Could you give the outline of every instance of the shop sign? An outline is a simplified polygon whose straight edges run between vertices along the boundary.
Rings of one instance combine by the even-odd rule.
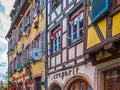
[[[50,79],[54,80],[52,79],[57,79],[61,78],[62,79],[68,76],[70,76],[78,73],[79,69],[80,68],[76,67],[65,71],[63,71],[52,75],[54,76]]]
[[[42,54],[40,50],[36,48],[32,49],[31,53],[31,57],[35,60],[40,60],[42,58]]]

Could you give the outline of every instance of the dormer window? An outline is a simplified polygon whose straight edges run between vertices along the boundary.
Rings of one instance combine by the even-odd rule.
[[[84,10],[83,9],[79,9],[79,10],[72,15],[71,15],[69,20],[68,21],[70,28],[70,32],[69,30],[70,34],[69,36],[71,36],[69,38],[71,43],[73,43],[77,40],[81,39],[83,36],[83,22],[84,14]]]

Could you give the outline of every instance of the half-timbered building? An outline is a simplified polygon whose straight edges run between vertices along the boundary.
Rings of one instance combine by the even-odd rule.
[[[95,74],[95,90],[119,90],[120,88],[120,47],[119,49],[120,45],[120,0],[86,0],[85,5],[86,12],[85,17],[85,26],[84,39],[85,37],[84,46],[85,46],[84,49],[85,61],[90,62],[92,62],[95,67],[96,67]]]
[[[47,70],[47,80],[48,90],[93,90],[94,88],[94,77],[95,67],[91,65],[93,64],[91,62],[87,62],[84,58],[84,42],[85,22],[85,14],[86,7],[85,2],[88,0],[48,0],[48,24],[48,51]]]

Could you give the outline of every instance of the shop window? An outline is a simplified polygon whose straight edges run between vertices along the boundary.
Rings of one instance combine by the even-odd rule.
[[[120,68],[112,70],[111,71],[105,72],[105,90],[119,90],[120,88]]]
[[[76,42],[76,41],[81,39],[83,36],[83,22],[84,14],[84,10],[80,8],[80,9],[76,11],[78,12],[76,12],[70,16],[70,19],[68,21],[70,29],[70,31],[68,32],[70,32],[69,36],[71,37],[69,37],[70,41],[70,44]]]
[[[60,27],[57,27],[56,29],[52,31],[50,38],[51,38],[51,43],[52,53],[54,53],[60,50],[61,48],[61,32]]]
[[[92,89],[88,83],[85,81],[80,79],[78,80],[74,80],[76,81],[72,82],[69,88],[69,90],[92,90]]]

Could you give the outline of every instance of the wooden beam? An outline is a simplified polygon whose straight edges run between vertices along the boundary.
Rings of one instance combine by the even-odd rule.
[[[112,54],[119,51],[119,46],[118,45],[113,43],[110,43],[104,46],[104,50]]]

